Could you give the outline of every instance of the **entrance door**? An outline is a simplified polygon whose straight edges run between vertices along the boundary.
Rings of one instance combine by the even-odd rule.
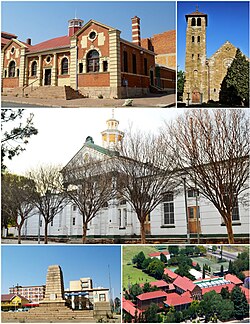
[[[45,74],[44,85],[51,85],[51,69],[45,69]]]
[[[200,232],[200,222],[201,221],[197,220],[198,215],[197,211],[197,207],[195,206],[192,206],[188,207],[188,220],[189,232],[192,233],[197,233],[199,229],[199,234]]]
[[[196,90],[193,90],[192,95],[192,103],[201,103],[201,98],[200,93],[198,89],[194,89]]]

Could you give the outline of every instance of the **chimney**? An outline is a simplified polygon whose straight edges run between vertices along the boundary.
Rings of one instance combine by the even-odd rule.
[[[136,16],[132,18],[131,17],[132,23],[132,42],[137,45],[140,46],[141,46],[140,28],[140,18]]]
[[[31,38],[28,38],[26,41],[27,44],[30,45],[31,45]]]
[[[76,18],[69,20],[68,23],[68,36],[70,36],[70,37],[74,35],[78,30],[82,28],[84,21],[80,19]]]

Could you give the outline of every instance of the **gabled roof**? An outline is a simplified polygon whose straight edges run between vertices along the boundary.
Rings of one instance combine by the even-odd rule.
[[[127,300],[124,298],[123,297],[122,304],[122,308],[128,313],[132,316],[135,317],[136,310],[138,315],[144,311],[141,310],[136,308],[136,306],[131,302],[133,301]]]
[[[167,284],[164,280],[157,280],[159,281],[150,282],[151,287],[152,286],[155,286],[159,288],[163,287],[167,287],[168,286],[168,282]]]
[[[159,298],[166,297],[167,295],[167,293],[163,291],[159,290],[160,291],[156,291],[144,293],[137,296],[138,299],[143,301],[144,300],[154,299]]]
[[[225,274],[225,279],[236,285],[239,285],[244,283],[236,276],[231,274],[227,274],[226,276]]]
[[[180,295],[176,293],[169,293],[171,294],[167,294],[167,297],[165,302],[163,303],[166,304],[168,306],[176,306],[180,305],[191,304],[192,300],[191,296],[190,298],[190,293],[189,295],[185,293],[185,294]]]
[[[4,46],[2,50],[4,50],[13,42],[20,46],[22,48],[26,48],[28,49],[32,46],[26,43],[21,41],[14,38],[13,38],[9,40],[8,41],[5,46]]]
[[[164,269],[164,274],[171,278],[172,279],[176,279],[179,275],[175,273],[171,270],[167,268]]]
[[[180,288],[185,291],[193,291],[196,286],[190,279],[184,276],[185,277],[178,276],[173,283],[176,286]]]
[[[70,37],[68,36],[63,36],[59,37],[48,40],[45,41],[32,46],[30,48],[29,52],[31,53],[35,52],[39,52],[52,49],[57,49],[61,48],[70,47]]]
[[[92,19],[90,20],[79,29],[74,35],[75,36],[77,36],[82,33],[82,31],[89,27],[92,24],[98,25],[109,30],[115,30],[115,28],[109,26],[101,23]]]
[[[3,302],[10,301],[16,297],[16,296],[22,299],[23,300],[28,300],[28,299],[18,294],[2,294],[1,297],[1,301]]]

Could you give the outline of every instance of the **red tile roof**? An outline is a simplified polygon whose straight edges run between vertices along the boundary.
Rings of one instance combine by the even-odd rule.
[[[155,291],[141,294],[136,297],[140,300],[156,299],[157,298],[166,297],[167,295],[168,294],[163,291],[159,290],[160,291]]]
[[[167,255],[169,255],[169,252],[167,251],[161,251],[163,252],[158,252],[150,253],[149,256],[152,257],[158,257],[162,254]]]
[[[134,317],[135,315],[136,309],[138,315],[144,311],[137,309],[135,305],[129,300],[127,300],[124,298],[123,297],[122,304],[122,308],[128,313]]]
[[[60,37],[54,38],[37,44],[33,46],[31,46],[30,51],[31,52],[39,52],[45,50],[68,47],[70,46],[70,37],[68,36],[62,36]]]
[[[169,288],[167,289],[172,290],[176,289],[174,288],[176,287],[172,284],[169,284]]]
[[[193,290],[196,286],[191,280],[184,276],[185,277],[178,276],[173,283],[176,286],[180,288],[185,291],[193,291]]]
[[[232,283],[233,283],[237,285],[237,284],[239,285],[243,283],[237,276],[231,274],[227,274],[226,276],[225,274],[225,279],[231,282]]]
[[[222,285],[209,287],[205,288],[202,288],[202,295],[203,295],[208,292],[213,291],[217,292],[215,293],[220,293],[222,288],[228,288],[229,292],[231,292],[231,291],[235,286],[235,284],[231,283],[230,284],[226,284]]]
[[[176,293],[171,293],[167,295],[167,298],[165,302],[164,303],[169,306],[171,305],[174,306],[182,305],[187,304],[191,304],[192,300],[191,296],[190,298],[190,293],[189,295],[185,293],[185,294],[180,295]]]
[[[160,288],[161,287],[167,287],[168,286],[168,282],[167,284],[164,280],[157,280],[159,281],[151,282],[150,283],[151,286],[155,286]]]
[[[167,268],[164,269],[164,274],[167,275],[172,279],[176,279],[179,275],[175,273],[171,270]]]
[[[6,36],[10,38],[17,38],[17,35],[7,32],[2,31],[1,34],[2,37],[5,37]]]

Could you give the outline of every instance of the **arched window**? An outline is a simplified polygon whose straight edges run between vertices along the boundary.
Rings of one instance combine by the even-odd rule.
[[[37,74],[37,62],[35,61],[33,61],[31,67],[31,76],[36,76]]]
[[[15,62],[13,61],[11,61],[9,65],[9,77],[15,77]]]
[[[99,72],[99,53],[95,50],[91,50],[87,55],[87,72]]]
[[[201,18],[198,18],[197,21],[197,26],[201,26]]]
[[[61,62],[61,74],[68,74],[68,59],[65,57],[64,57]]]
[[[197,42],[200,43],[200,36],[197,37]]]
[[[191,26],[196,26],[196,22],[195,18],[192,18],[191,22]]]
[[[192,43],[194,43],[195,38],[196,37],[192,36]]]

